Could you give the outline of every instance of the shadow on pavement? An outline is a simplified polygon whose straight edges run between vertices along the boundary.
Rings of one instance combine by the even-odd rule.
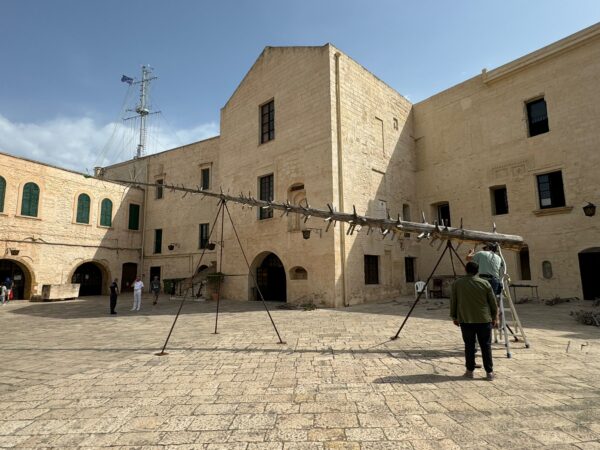
[[[88,318],[110,317],[108,297],[92,296],[94,297],[81,297],[77,299],[54,302],[31,303],[26,301],[19,301],[19,305],[13,305],[13,309],[6,311],[12,314],[70,320]],[[175,316],[182,300],[171,300],[167,298],[161,299],[157,305],[152,305],[152,299],[142,299],[142,307],[140,311],[130,311],[131,301],[128,297],[122,300],[120,296],[116,307],[117,315],[112,317],[143,316],[153,316],[162,315]],[[220,313],[239,313],[261,311],[265,310],[262,302],[236,301],[222,300],[220,304]],[[181,311],[181,315],[190,314],[214,314],[216,307],[216,301],[208,301],[200,302],[187,299]],[[280,306],[286,304],[282,302],[266,302],[269,310],[281,312]]]
[[[459,375],[424,374],[411,374],[413,375],[389,376],[375,379],[372,383],[379,384],[386,384],[390,383],[405,384],[427,384],[449,382],[461,380],[465,380],[465,378]]]

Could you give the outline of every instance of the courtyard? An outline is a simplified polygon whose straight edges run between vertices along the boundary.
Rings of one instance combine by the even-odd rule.
[[[517,306],[532,348],[525,349],[522,342],[512,343],[513,358],[507,359],[502,345],[494,345],[496,381],[486,382],[480,368],[473,381],[462,378],[464,370],[461,335],[448,318],[448,300],[428,300],[418,305],[397,341],[390,341],[410,307],[411,299],[337,309],[291,310],[268,304],[285,344],[280,344],[261,303],[223,301],[215,335],[215,302],[186,302],[164,357],[155,356],[162,346],[180,302],[163,298],[156,307],[145,297],[140,313],[130,312],[131,298],[120,295],[116,316],[109,316],[107,297],[87,297],[60,303],[13,302],[0,308],[0,448],[79,448],[249,450],[356,450],[452,448],[526,448],[585,449],[600,448],[600,328],[578,324],[568,312],[589,306],[584,301],[548,306],[532,302]]]

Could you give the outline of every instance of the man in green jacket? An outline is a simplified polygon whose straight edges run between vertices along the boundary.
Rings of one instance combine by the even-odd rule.
[[[475,344],[477,340],[481,349],[483,364],[487,374],[486,378],[491,381],[494,377],[491,344],[492,328],[497,325],[498,309],[495,297],[489,282],[477,276],[479,267],[477,263],[471,261],[466,264],[466,276],[455,281],[452,286],[451,296],[450,315],[455,325],[460,326],[465,347],[466,371],[464,377],[473,378],[473,371],[475,367]]]

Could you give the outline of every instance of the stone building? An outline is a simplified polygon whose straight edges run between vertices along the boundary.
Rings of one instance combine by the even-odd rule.
[[[319,47],[266,47],[221,110],[220,136],[100,169],[105,179],[191,186],[212,190],[321,207],[331,204],[340,210],[378,217],[402,215],[405,220],[420,221],[422,210],[429,221],[445,221],[449,225],[491,231],[495,222],[499,232],[522,235],[528,246],[520,252],[505,252],[512,283],[537,286],[542,296],[600,297],[600,285],[594,272],[600,263],[599,221],[583,214],[582,205],[598,202],[598,136],[600,63],[600,25],[596,25],[414,104],[329,43]],[[222,236],[216,200],[196,195],[183,195],[167,188],[129,189],[120,184],[85,179],[73,173],[3,155],[4,167],[19,163],[21,170],[6,170],[6,199],[0,225],[7,234],[5,262],[29,269],[31,294],[40,282],[67,283],[81,264],[92,260],[105,277],[124,277],[123,264],[138,264],[144,276],[165,279],[187,278],[206,267],[226,273],[222,294],[229,299],[257,299],[257,284],[267,299],[341,306],[411,294],[415,280],[426,278],[439,254],[437,247],[418,242],[409,233],[401,240],[382,239],[380,233],[348,233],[344,223],[326,232],[324,222],[227,204]],[[40,219],[23,218],[20,212],[23,186],[30,181],[40,186]],[[86,225],[78,224],[76,206],[80,193],[90,196],[94,218]],[[99,225],[102,196],[109,195],[115,211],[113,228]],[[141,232],[128,230],[130,204],[139,204]],[[65,240],[64,252],[40,252],[51,236]],[[445,261],[438,271],[440,281],[463,270]],[[23,256],[10,256],[12,248],[23,250]]]
[[[116,278],[122,279],[122,289],[127,290],[131,281],[135,278],[141,259],[143,191],[114,183],[85,178],[83,174],[0,153],[0,241],[4,246],[0,260],[0,281],[10,277],[14,283],[13,289],[16,299],[27,299],[41,294],[43,285],[62,285],[74,282],[80,284],[80,296],[107,293],[109,280]]]
[[[584,216],[581,208],[587,201],[598,202],[598,183],[593,171],[598,165],[598,83],[600,76],[600,25],[595,25],[517,60],[477,76],[415,105],[333,46],[265,48],[221,111],[221,133],[216,138],[105,168],[105,177],[200,186],[232,193],[249,193],[255,197],[323,207],[329,203],[341,210],[382,217],[400,213],[406,219],[419,220],[423,210],[428,220],[444,220],[455,227],[462,218],[466,228],[491,231],[495,222],[499,232],[523,235],[528,246],[519,253],[506,252],[512,283],[538,286],[541,295],[600,297],[600,285],[594,278],[594,268],[600,263],[599,226],[596,218]],[[414,235],[399,241],[382,240],[378,233],[347,235],[343,225],[326,233],[323,221],[311,219],[307,222],[263,210],[259,211],[229,205],[253,277],[246,276],[249,272],[228,218],[224,225],[222,261],[220,245],[205,253],[205,264],[219,267],[227,275],[223,287],[226,298],[255,299],[257,282],[267,298],[299,303],[307,301],[339,306],[389,298],[412,292],[414,281],[427,276],[437,257],[437,246],[416,243]],[[171,278],[190,276],[195,271],[217,209],[215,200],[172,192],[147,192],[143,271]],[[442,264],[439,275],[454,275],[449,263]],[[310,239],[302,239],[302,229],[310,230]]]

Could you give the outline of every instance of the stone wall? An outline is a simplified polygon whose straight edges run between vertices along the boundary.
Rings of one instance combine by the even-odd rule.
[[[462,217],[466,228],[490,231],[495,221],[499,232],[522,235],[529,248],[532,280],[522,280],[518,257],[513,252],[506,255],[512,281],[539,285],[540,296],[581,296],[581,283],[577,253],[587,248],[599,246],[600,221],[584,216],[581,207],[588,201],[597,202],[600,135],[596,132],[600,93],[597,89],[600,71],[600,40],[596,37],[574,44],[571,37],[496,69],[478,76],[414,105],[415,136],[417,143],[417,186],[420,207],[431,217],[433,203],[449,201],[453,225],[457,225]],[[537,175],[562,170],[566,207],[541,210],[538,198]],[[529,137],[526,102],[539,97],[546,99],[550,132]],[[490,188],[504,185],[507,189],[509,214],[493,215]],[[429,250],[420,267],[422,274],[433,265],[436,255]],[[553,268],[553,277],[545,278],[542,273],[542,261],[549,261]],[[448,274],[451,268],[446,264],[440,272]],[[468,250],[464,245],[460,250],[464,255]]]
[[[0,214],[0,241],[4,247],[1,258],[13,261],[26,271],[25,296],[40,295],[42,284],[56,284],[71,283],[71,278],[77,267],[86,262],[93,262],[100,268],[103,275],[103,293],[107,292],[110,278],[121,278],[121,263],[126,262],[139,263],[142,232],[128,230],[128,209],[130,203],[143,204],[142,190],[126,187],[118,184],[87,178],[82,174],[0,153],[0,175],[7,181],[3,210]],[[25,184],[30,182],[36,183],[40,190],[37,217],[21,216],[22,191]],[[76,223],[77,197],[83,193],[88,194],[91,200],[89,224]],[[112,227],[100,226],[100,203],[105,198],[112,200]],[[17,250],[19,255],[12,255],[10,249]]]

